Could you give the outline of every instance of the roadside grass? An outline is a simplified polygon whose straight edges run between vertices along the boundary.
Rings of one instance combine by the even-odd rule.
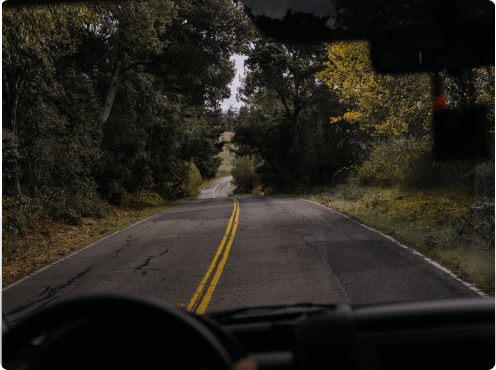
[[[290,197],[298,197],[315,201],[348,215],[360,222],[374,228],[429,257],[450,270],[460,278],[470,283],[487,294],[494,295],[495,277],[495,259],[494,234],[488,235],[487,231],[481,232],[476,225],[478,221],[470,207],[476,203],[468,188],[454,187],[450,189],[410,190],[395,188],[368,187],[355,185],[339,185],[333,188],[315,189],[304,194],[280,194]]]

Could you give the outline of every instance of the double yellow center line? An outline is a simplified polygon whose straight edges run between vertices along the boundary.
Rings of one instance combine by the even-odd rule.
[[[211,264],[200,285],[196,291],[187,307],[187,311],[198,314],[204,314],[221,275],[229,253],[235,234],[238,222],[239,214],[239,202],[234,198],[232,198],[234,202],[234,208],[225,233],[223,238]],[[225,249],[223,248],[230,233],[230,238]],[[222,258],[218,264],[217,262],[222,254]],[[216,271],[213,276],[212,274],[215,269]]]
[[[213,193],[213,198],[217,198],[215,196],[215,191],[219,186],[220,185],[226,181],[229,179],[227,179],[221,182],[214,188]]]

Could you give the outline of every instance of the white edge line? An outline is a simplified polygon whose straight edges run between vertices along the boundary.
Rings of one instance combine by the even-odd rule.
[[[2,292],[3,292],[30,277],[35,275],[40,272],[54,265],[59,262],[71,257],[84,250],[106,239],[107,238],[127,229],[139,224],[160,213],[166,211],[179,205],[184,203],[180,203],[180,204],[170,207],[163,211],[158,212],[138,222],[128,226],[120,230],[114,232],[76,251],[53,262],[25,276],[20,279],[2,287]]]
[[[488,295],[469,283],[464,281],[459,278],[452,272],[448,269],[442,266],[436,262],[414,249],[404,245],[399,242],[390,236],[382,233],[382,232],[376,229],[363,224],[355,220],[349,216],[342,213],[332,208],[316,202],[307,199],[301,198],[292,198],[295,199],[300,199],[306,201],[325,207],[325,208],[341,215],[362,226],[372,231],[374,231],[380,234],[384,237],[394,242],[399,245],[399,246],[408,250],[412,253],[416,255],[420,256],[427,262],[441,270],[449,275],[459,282],[466,286],[475,292],[484,297],[491,297]]]

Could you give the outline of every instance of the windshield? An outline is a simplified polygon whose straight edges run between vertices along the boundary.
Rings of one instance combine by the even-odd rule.
[[[398,2],[378,1],[378,19],[362,17],[376,12],[371,5],[357,14],[357,3],[333,0],[329,8],[315,13],[309,8],[268,8],[226,0],[140,0],[3,7],[2,181],[2,229],[3,315],[8,322],[16,322],[52,304],[74,297],[100,293],[123,293],[154,297],[198,314],[261,306],[320,305],[339,303],[360,304],[444,298],[494,296],[494,62],[486,64],[487,54],[467,51],[484,64],[465,68],[454,45],[466,35],[448,32],[454,23],[472,22],[482,16],[494,23],[494,6],[489,2],[460,2],[445,13],[405,2],[402,13]],[[423,53],[414,49],[416,73],[378,73],[379,68],[403,68],[393,49],[380,49],[367,38],[367,32],[434,25],[441,27]],[[409,54],[415,43],[406,40],[397,55]],[[255,23],[268,26],[260,32]],[[391,21],[382,24],[379,15]]]

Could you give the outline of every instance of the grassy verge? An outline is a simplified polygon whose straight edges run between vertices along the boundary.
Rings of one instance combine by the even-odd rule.
[[[487,294],[494,295],[495,275],[495,260],[494,235],[487,235],[487,232],[482,233],[475,227],[476,221],[469,211],[475,200],[466,189],[460,188],[424,191],[408,191],[397,188],[390,188],[347,186],[340,186],[330,189],[322,189],[304,194],[283,194],[287,196],[304,198],[315,201],[351,216],[358,221],[391,236],[400,242],[419,251],[449,269],[460,278],[470,283]]]

